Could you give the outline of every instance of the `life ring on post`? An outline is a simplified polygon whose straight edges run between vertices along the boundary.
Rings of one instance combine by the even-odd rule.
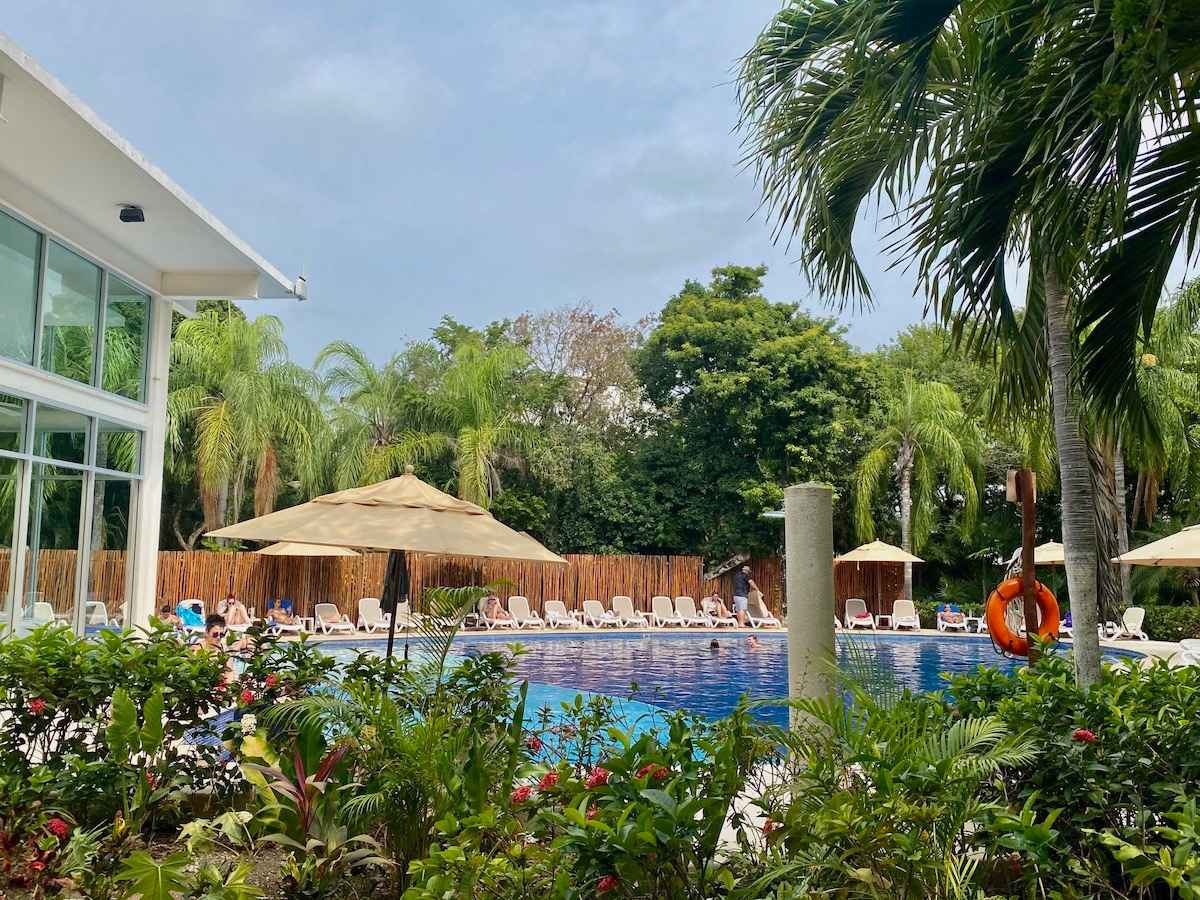
[[[1023,596],[1022,579],[1018,577],[1004,580],[989,596],[984,610],[991,639],[1001,650],[1017,656],[1029,656],[1029,640],[1010,625],[1007,615],[1011,602]],[[1044,584],[1034,581],[1035,596],[1040,618],[1037,633],[1041,639],[1057,639],[1060,625],[1059,609],[1055,596]]]

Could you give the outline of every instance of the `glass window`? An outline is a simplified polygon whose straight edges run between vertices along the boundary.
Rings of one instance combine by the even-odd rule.
[[[86,445],[88,418],[81,414],[38,402],[36,406],[34,425],[34,440],[33,455],[76,463],[84,463],[86,459]]]
[[[33,362],[37,288],[42,237],[37,232],[5,214],[0,213],[0,354],[27,363]]]
[[[22,448],[25,429],[25,419],[26,401],[21,398],[0,393],[0,449],[9,451],[20,452]]]
[[[11,574],[14,537],[16,501],[20,482],[21,464],[16,460],[0,458],[0,626],[7,630],[11,622],[12,600]]]
[[[88,577],[87,600],[84,616],[85,633],[93,633],[106,625],[123,626],[126,618],[128,561],[135,485],[129,480],[97,475],[95,480],[91,530],[91,552]]]
[[[83,473],[35,462],[31,476],[28,537],[24,568],[22,613],[17,627],[23,631],[55,620],[73,626],[76,601],[76,568],[79,548],[80,520],[84,479]]]
[[[100,468],[137,474],[140,466],[141,432],[128,427],[99,419],[98,425],[96,466]]]
[[[149,298],[134,289],[118,277],[109,275],[106,299],[102,388],[107,391],[140,401],[144,399],[144,384]]]
[[[44,283],[40,364],[43,369],[84,383],[92,383],[95,333],[98,314],[101,279],[101,269],[76,254],[52,242],[49,246]]]

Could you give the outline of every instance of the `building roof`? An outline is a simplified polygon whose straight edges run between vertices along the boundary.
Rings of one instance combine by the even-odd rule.
[[[162,295],[181,299],[207,297],[238,299],[303,297],[304,285],[286,277],[110,127],[1,31],[0,34],[0,196],[20,213]],[[123,204],[139,205],[145,212],[145,223],[121,223],[118,215]]]

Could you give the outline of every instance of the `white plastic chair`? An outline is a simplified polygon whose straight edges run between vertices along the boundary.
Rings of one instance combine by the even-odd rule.
[[[670,598],[662,595],[651,598],[651,605],[652,618],[655,626],[666,627],[670,625],[678,625],[682,627],[686,624],[684,620],[676,611]]]
[[[640,627],[648,627],[651,623],[644,613],[634,608],[632,597],[619,595],[612,598],[612,612],[622,626],[629,627],[635,626]]]
[[[857,627],[868,627],[872,630],[876,630],[876,623],[873,615],[868,611],[865,601],[860,598],[848,598],[845,603],[845,610],[844,621],[847,629],[852,630]]]
[[[782,627],[781,621],[773,615],[763,600],[761,593],[753,591],[748,598],[747,617],[749,623],[753,628],[770,627]]]
[[[1180,641],[1180,650],[1171,658],[1176,662],[1182,665],[1200,666],[1200,639],[1185,639]]]
[[[32,616],[32,623],[35,627],[55,622],[56,616],[52,604],[46,601],[35,601],[33,605]]]
[[[514,595],[508,599],[508,609],[515,623],[517,628],[532,627],[545,627],[545,622],[540,615],[531,611],[528,599],[524,596]]]
[[[903,627],[909,627],[915,629],[920,629],[921,625],[914,603],[909,600],[898,599],[894,602],[891,620],[893,629],[898,630]]]
[[[106,604],[102,601],[91,600],[86,602],[85,611],[85,626],[99,626],[103,627],[109,625],[109,619]]]
[[[352,633],[356,630],[354,625],[347,615],[340,613],[336,605],[332,603],[317,603],[314,608],[314,618],[316,627],[326,634],[333,632],[348,632]]]
[[[544,604],[544,610],[547,625],[552,628],[565,627],[575,627],[578,623],[567,610],[564,602],[560,600],[547,600]]]
[[[373,634],[377,629],[388,630],[390,622],[389,617],[381,612],[381,603],[379,598],[361,598],[358,602],[358,615],[357,628]]]
[[[583,616],[582,620],[584,624],[590,627],[600,628],[606,626],[620,626],[620,621],[614,614],[604,609],[603,604],[597,600],[585,600],[582,605]]]
[[[675,610],[678,617],[682,619],[685,627],[697,626],[702,627],[714,627],[709,617],[702,615],[697,611],[694,599],[688,595],[675,597]]]
[[[396,628],[405,630],[420,628],[421,616],[412,612],[410,601],[406,600],[397,603],[396,610]]]
[[[1112,636],[1113,640],[1135,639],[1140,640],[1149,640],[1148,636],[1142,628],[1145,616],[1145,609],[1141,607],[1131,607],[1124,611],[1121,624]]]
[[[712,600],[708,598],[702,598],[701,603],[701,610],[704,615],[708,617],[713,627],[726,626],[737,627],[738,623],[737,619],[730,615],[723,616],[719,614],[716,603]]]

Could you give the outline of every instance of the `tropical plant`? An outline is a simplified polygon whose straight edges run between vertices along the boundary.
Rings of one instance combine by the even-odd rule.
[[[883,428],[858,466],[855,479],[855,520],[861,540],[873,540],[875,533],[873,502],[885,475],[890,472],[899,487],[899,515],[903,550],[912,553],[919,548],[934,526],[935,494],[943,477],[948,491],[962,499],[961,529],[970,532],[978,511],[982,477],[983,436],[974,421],[963,412],[961,401],[950,387],[935,381],[919,382],[905,371],[896,393],[887,406]],[[906,564],[904,598],[912,598],[912,564]]]

